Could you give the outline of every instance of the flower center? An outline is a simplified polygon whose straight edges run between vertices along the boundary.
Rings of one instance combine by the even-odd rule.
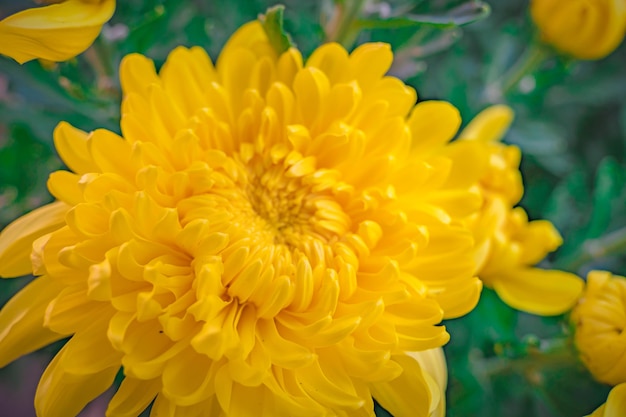
[[[350,229],[350,220],[341,207],[332,191],[336,182],[320,170],[315,170],[313,159],[307,159],[293,152],[281,158],[257,155],[246,164],[248,179],[245,189],[245,194],[252,209],[267,225],[274,237],[274,244],[284,244],[292,248],[301,248],[303,241],[312,238],[327,243],[335,242]]]

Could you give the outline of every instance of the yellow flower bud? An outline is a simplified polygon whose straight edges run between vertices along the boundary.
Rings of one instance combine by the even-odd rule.
[[[611,53],[621,42],[626,32],[626,1],[622,0],[532,0],[530,7],[531,15],[541,34],[542,40],[563,52],[579,59],[600,59]]]
[[[578,305],[572,313],[572,318],[576,326],[575,340],[583,362],[598,381],[615,385],[626,381],[626,317],[626,278],[612,275],[609,271],[593,271],[588,274],[586,290]]]

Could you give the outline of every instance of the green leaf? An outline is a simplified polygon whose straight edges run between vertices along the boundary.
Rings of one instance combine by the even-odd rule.
[[[264,29],[269,39],[270,43],[278,54],[281,54],[286,51],[291,47],[295,46],[290,37],[284,30],[284,24],[283,15],[285,6],[281,5],[276,5],[268,9],[265,15],[261,15],[259,19],[262,23]]]
[[[381,19],[360,19],[355,22],[363,29],[382,29],[386,28],[393,29],[417,26],[427,26],[439,28],[452,28],[467,25],[481,20],[489,16],[491,10],[488,4],[480,1],[470,1],[452,9],[446,13],[441,15],[429,14],[409,14],[404,16],[400,16]]]

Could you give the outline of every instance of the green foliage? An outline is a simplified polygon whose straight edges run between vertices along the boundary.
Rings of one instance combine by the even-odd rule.
[[[265,31],[272,45],[278,54],[282,53],[286,51],[291,47],[295,46],[292,41],[289,35],[285,32],[283,19],[284,9],[284,5],[279,5],[269,8],[265,14],[260,16],[259,19],[262,23]]]
[[[478,1],[474,2],[466,2],[442,14],[412,14],[383,18],[356,19],[355,23],[362,29],[394,29],[407,27],[414,28],[432,27],[442,29],[447,29],[467,25],[482,20],[489,16],[491,10],[488,4]]]
[[[0,56],[0,229],[23,213],[51,200],[45,186],[48,173],[62,167],[52,145],[52,130],[63,119],[86,131],[101,127],[119,132],[119,101],[118,63],[125,54],[137,52],[148,55],[160,66],[171,49],[179,45],[201,45],[215,58],[228,37],[237,27],[266,11],[264,25],[278,52],[292,45],[288,32],[306,55],[328,38],[349,46],[368,41],[390,42],[397,58],[391,71],[415,87],[421,100],[444,99],[459,107],[465,123],[490,104],[506,103],[513,107],[517,117],[505,141],[521,147],[524,156],[522,164],[526,192],[522,204],[533,218],[550,219],[564,236],[564,246],[543,263],[547,267],[556,266],[583,275],[593,267],[626,275],[626,186],[626,43],[606,59],[594,62],[574,61],[545,49],[534,51],[542,64],[528,71],[505,92],[498,89],[502,79],[537,37],[524,0],[483,2],[458,0],[365,2],[357,0],[285,1],[285,10],[269,0],[200,1],[159,0],[154,2],[127,0],[118,2],[116,13],[90,53],[65,63],[48,66],[35,61],[22,66]],[[567,317],[541,318],[515,311],[503,303],[491,290],[485,289],[478,307],[465,317],[445,323],[453,338],[446,348],[449,370],[447,415],[451,417],[489,416],[508,417],[527,416],[548,417],[585,415],[605,400],[609,388],[594,382],[579,361],[572,343]],[[6,301],[19,285],[0,282],[0,300]],[[0,380],[15,376],[10,367],[0,372]],[[330,26],[334,14],[343,11],[334,31]],[[8,10],[11,0],[0,0],[0,10]],[[377,406],[377,416],[389,415]]]

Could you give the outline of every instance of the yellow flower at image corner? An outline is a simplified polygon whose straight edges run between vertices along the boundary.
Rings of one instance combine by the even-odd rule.
[[[101,28],[113,15],[115,8],[115,0],[65,0],[54,4],[25,10],[7,17],[0,21],[0,54],[9,56],[21,64],[31,60],[39,58],[55,62],[68,60],[86,50],[93,42],[100,32]]]
[[[606,403],[602,405],[592,413],[585,417],[622,417],[626,415],[626,383],[622,383],[615,386],[609,393]]]
[[[602,58],[608,55],[616,49],[622,41],[626,33],[626,0],[531,0],[530,9],[532,18],[540,32],[542,41],[553,46],[560,51],[578,59],[593,60]]]
[[[521,157],[520,149],[513,145],[507,145],[500,142],[513,120],[513,111],[505,105],[494,105],[484,110],[473,119],[461,133],[458,140],[446,151],[454,159],[457,170],[468,171],[470,165],[484,165],[483,172],[476,186],[483,197],[483,204],[479,212],[470,218],[468,225],[474,236],[477,274],[486,286],[494,289],[501,299],[514,308],[539,315],[551,315],[562,314],[573,307],[583,290],[583,282],[578,276],[564,271],[539,269],[532,267],[561,245],[562,240],[558,232],[548,220],[529,220],[524,208],[516,207],[523,194],[523,183],[519,168]]]
[[[588,273],[586,289],[578,304],[572,312],[571,319],[575,326],[575,342],[582,361],[597,381],[608,384],[615,385],[626,382],[626,278],[606,271],[592,271]]]
[[[319,47],[305,63],[296,48],[277,56],[259,22],[243,25],[227,42],[215,66],[202,48],[175,48],[158,74],[152,61],[138,54],[127,56],[121,64],[123,138],[105,129],[86,133],[63,122],[54,130],[55,147],[70,170],[52,173],[47,186],[57,201],[15,220],[0,235],[0,276],[13,277],[32,273],[37,277],[0,310],[0,366],[54,341],[72,336],[42,375],[34,401],[38,417],[70,417],[111,386],[121,367],[125,378],[108,405],[107,416],[136,416],[153,402],[151,416],[374,416],[372,396],[396,417],[439,415],[444,406],[441,374],[413,356],[444,345],[450,338],[440,320],[467,314],[478,302],[482,283],[474,275],[473,238],[464,221],[481,206],[480,195],[470,189],[480,172],[453,170],[451,159],[441,153],[460,126],[459,112],[445,101],[416,104],[416,91],[386,73],[393,59],[389,45],[376,43],[359,46],[350,54],[334,42]]]

